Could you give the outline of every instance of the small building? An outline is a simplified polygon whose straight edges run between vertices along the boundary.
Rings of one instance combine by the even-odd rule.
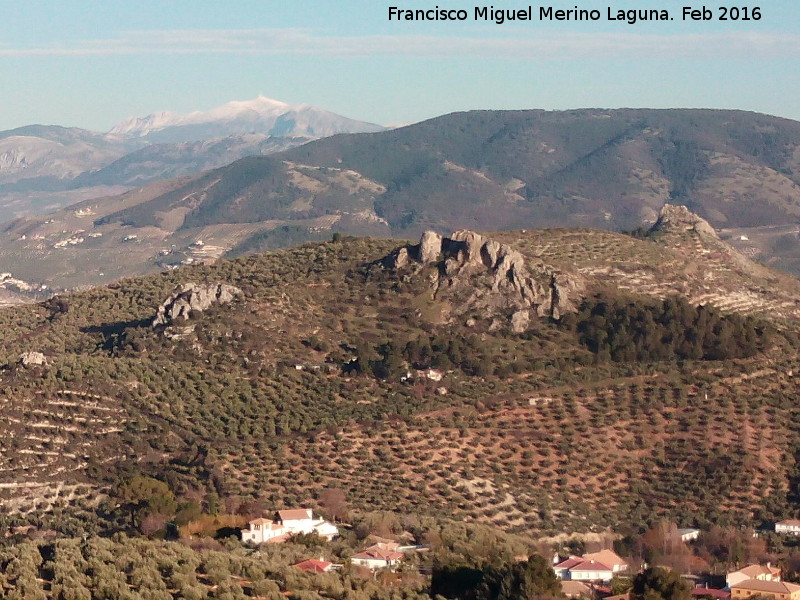
[[[780,533],[795,535],[800,535],[800,520],[792,519],[787,519],[782,521],[776,522],[775,527],[775,532]]]
[[[610,549],[606,549],[598,552],[585,554],[583,556],[584,559],[593,560],[600,562],[611,567],[614,573],[618,573],[627,571],[629,567],[628,563],[622,558]]]
[[[398,565],[404,557],[403,553],[398,551],[399,545],[396,543],[377,543],[350,557],[351,563],[358,566],[363,566],[371,570],[383,569],[387,568],[391,569]]]
[[[614,574],[613,567],[595,560],[584,560],[569,570],[569,579],[573,581],[610,581]]]
[[[586,554],[582,556],[571,556],[557,564],[553,568],[556,576],[563,580],[578,581],[610,581],[614,575],[628,570],[628,563],[611,550],[603,550],[598,552]]]
[[[732,600],[745,599],[753,596],[772,597],[778,600],[800,600],[800,585],[785,582],[775,581],[766,581],[755,579],[751,579],[738,583],[731,587],[731,596]]]
[[[726,575],[726,587],[731,588],[735,585],[750,579],[764,581],[781,581],[781,569],[773,566],[769,563],[762,565],[752,564],[736,571],[731,572]]]
[[[325,573],[331,571],[333,563],[319,559],[308,559],[294,565],[293,566],[303,571],[317,573]]]
[[[680,537],[682,542],[687,543],[687,542],[697,540],[700,534],[700,530],[693,528],[679,528],[677,531]]]

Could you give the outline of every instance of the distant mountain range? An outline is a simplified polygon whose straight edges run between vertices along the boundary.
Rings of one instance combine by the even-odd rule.
[[[395,130],[329,137],[273,155],[249,157],[203,173],[143,186],[119,196],[85,201],[57,214],[22,219],[6,224],[0,237],[0,260],[14,276],[35,285],[63,288],[97,284],[125,276],[330,237],[332,232],[412,239],[426,229],[447,232],[462,228],[487,231],[553,226],[629,230],[653,223],[664,203],[683,204],[707,220],[748,256],[800,273],[800,123],[748,112],[707,110],[586,109],[569,111],[480,111],[448,115]],[[169,116],[126,125],[126,135],[139,131],[143,137],[193,124]],[[116,162],[120,171],[146,161],[147,148]],[[214,143],[197,143],[207,151],[229,156]],[[90,176],[109,186],[113,183],[100,171]]]
[[[250,101],[229,103],[206,112],[196,111],[186,115],[164,112],[125,120],[106,133],[56,126],[36,125],[0,132],[0,215],[11,217],[44,212],[87,198],[115,193],[152,181],[189,174],[227,164],[241,157],[284,150],[318,138],[341,133],[370,132],[383,130],[381,126],[353,120],[310,105],[294,106],[260,96]]]

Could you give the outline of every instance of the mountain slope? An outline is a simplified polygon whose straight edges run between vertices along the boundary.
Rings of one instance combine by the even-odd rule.
[[[90,523],[116,518],[112,504],[96,506],[121,477],[141,473],[167,481],[177,496],[265,501],[271,506],[314,505],[324,487],[342,488],[352,509],[452,515],[517,530],[552,532],[594,530],[668,515],[686,521],[746,524],[795,510],[790,492],[797,488],[794,449],[798,434],[796,329],[800,312],[782,303],[800,296],[800,282],[751,264],[718,239],[695,215],[669,208],[651,240],[592,230],[548,230],[480,236],[467,231],[434,245],[430,234],[408,256],[428,256],[419,263],[397,261],[402,252],[393,241],[349,238],[174,271],[68,295],[42,304],[0,310],[0,360],[5,401],[0,406],[5,430],[0,439],[0,494],[8,512],[64,529],[64,515]],[[580,323],[604,326],[610,306],[625,309],[631,322],[654,310],[668,327],[693,314],[692,331],[734,347],[754,334],[761,340],[736,360],[614,359],[586,345]],[[583,281],[566,292],[573,307],[560,322],[532,315],[517,333],[505,317],[520,308],[518,283],[558,274]],[[188,282],[218,290],[220,283],[237,287],[230,300],[185,310],[189,318],[153,323],[162,303]],[[761,306],[727,306],[728,314],[662,301],[671,295],[715,294],[719,303],[735,292],[761,289]]]
[[[0,255],[14,265],[17,277],[58,287],[92,284],[189,261],[275,248],[328,236],[330,231],[364,235],[415,237],[428,228],[442,233],[458,229],[495,230],[550,226],[573,226],[628,230],[653,223],[665,202],[687,205],[722,231],[722,236],[736,244],[753,228],[795,222],[800,216],[800,123],[736,110],[628,110],[528,111],[487,111],[453,114],[392,131],[330,137],[275,155],[249,158],[182,180],[146,187],[112,200],[85,202],[61,213],[10,223],[0,239]],[[190,145],[190,149],[159,145],[145,149],[119,161],[89,178],[98,183],[112,183],[116,176],[139,184],[138,173],[185,172],[185,159],[194,154],[198,167],[252,146],[231,139]],[[780,243],[763,242],[762,261],[771,258],[769,252],[796,252],[797,243],[779,239]],[[64,240],[83,237],[85,242],[64,248],[53,248]],[[199,254],[190,248],[199,239],[207,248]],[[151,154],[157,155],[157,168],[147,170]],[[87,235],[102,235],[89,244]],[[743,242],[750,256],[757,254]]]
[[[12,215],[36,214],[42,202],[56,208],[77,200],[75,190],[83,190],[83,199],[93,192],[95,197],[106,195],[108,186],[129,187],[156,180],[183,175],[221,166],[247,155],[269,153],[293,147],[311,140],[334,134],[383,130],[380,126],[354,120],[308,105],[294,106],[260,96],[252,101],[232,102],[206,112],[198,111],[185,115],[165,112],[126,120],[105,133],[53,126],[32,125],[0,133],[0,209],[13,210]],[[27,198],[32,206],[24,206]]]
[[[751,227],[785,222],[800,217],[800,193],[797,158],[800,153],[800,124],[783,119],[733,111],[671,110],[588,110],[567,112],[503,111],[454,114],[397,130],[363,136],[345,136],[320,141],[272,158],[251,159],[186,186],[184,196],[214,177],[227,187],[190,210],[185,227],[285,217],[278,208],[261,207],[263,193],[285,194],[283,179],[291,169],[317,170],[322,188],[306,195],[313,208],[311,214],[331,213],[325,178],[351,171],[383,188],[372,198],[375,214],[386,220],[392,234],[416,233],[425,228],[447,230],[461,227],[504,228],[523,225],[576,225],[630,229],[655,220],[659,208],[667,201],[685,203],[718,227]],[[145,213],[152,214],[170,200],[161,198],[153,200],[152,209],[145,206],[109,217],[135,226]],[[227,201],[237,199],[235,209]]]

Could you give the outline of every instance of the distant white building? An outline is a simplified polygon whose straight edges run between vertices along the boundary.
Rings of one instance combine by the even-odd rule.
[[[783,533],[795,535],[800,535],[800,520],[788,519],[775,523],[775,531],[778,533]]]
[[[301,533],[308,534],[315,533],[321,537],[330,540],[338,536],[338,530],[335,525],[323,519],[315,519],[311,509],[290,509],[276,512],[276,521],[283,525],[286,533],[293,534]]]
[[[315,519],[311,509],[292,509],[277,511],[275,521],[261,518],[251,521],[248,529],[241,530],[243,542],[256,544],[267,543],[277,543],[286,541],[291,535],[315,533],[321,537],[330,540],[338,536],[339,532],[335,525],[322,519]]]
[[[363,566],[371,570],[383,569],[387,568],[391,569],[398,565],[404,558],[403,553],[399,551],[399,544],[392,542],[390,543],[377,543],[350,557],[351,564],[358,566]]]
[[[697,540],[700,534],[700,530],[692,528],[681,528],[677,530],[682,542],[687,542]]]

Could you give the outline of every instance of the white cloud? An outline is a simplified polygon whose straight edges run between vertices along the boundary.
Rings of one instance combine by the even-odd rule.
[[[244,30],[184,30],[124,32],[115,37],[33,47],[14,47],[0,44],[0,57],[202,54],[352,56],[478,57],[531,60],[542,59],[635,58],[759,59],[797,57],[800,53],[800,35],[748,32],[661,35],[626,33],[564,33],[538,31],[535,36],[514,34],[503,37],[489,37],[406,35],[337,36],[311,29],[248,29]]]

